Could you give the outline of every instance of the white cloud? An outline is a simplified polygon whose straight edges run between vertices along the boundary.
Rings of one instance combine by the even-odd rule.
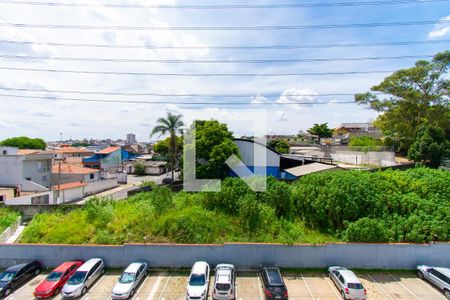
[[[315,104],[312,103],[319,101],[317,98],[318,93],[313,90],[308,88],[302,89],[291,88],[284,91],[276,101],[276,103],[285,104],[293,104],[288,106],[295,109],[301,109],[301,107],[311,107]],[[295,103],[303,103],[301,105]]]
[[[52,117],[53,115],[52,113],[47,110],[42,109],[38,109],[40,110],[33,111],[31,114],[35,116],[44,117]]]
[[[0,120],[0,129],[7,129],[16,128],[18,127],[14,124],[6,122]]]
[[[269,100],[265,97],[259,94],[255,95],[257,96],[252,96],[251,99],[251,104],[256,104],[267,103],[268,101]]]
[[[434,30],[430,31],[428,34],[428,38],[430,39],[434,39],[443,37],[450,33],[450,15],[447,16],[442,18],[441,17],[440,22],[439,22],[434,26]],[[441,22],[443,21],[446,21],[446,23]]]
[[[283,111],[277,111],[276,116],[276,120],[279,121],[287,121],[288,119],[285,112]]]

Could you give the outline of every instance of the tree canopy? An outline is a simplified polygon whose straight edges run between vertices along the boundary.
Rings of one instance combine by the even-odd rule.
[[[437,167],[441,164],[442,159],[450,155],[450,143],[446,138],[444,130],[439,127],[435,126],[422,125],[418,130],[417,137],[415,141],[410,148],[408,152],[408,158],[418,162],[424,163],[428,163],[432,167]]]
[[[369,92],[355,95],[355,101],[359,104],[367,105],[371,109],[381,113],[374,124],[381,129],[387,139],[394,141],[400,151],[407,152],[414,141],[420,126],[425,123],[440,127],[446,131],[447,139],[450,135],[450,117],[449,98],[450,84],[447,77],[450,60],[450,50],[435,55],[432,61],[420,60],[416,62],[414,67],[399,70],[387,77],[379,84],[372,87]]]
[[[322,138],[328,138],[332,137],[333,133],[332,128],[331,130],[328,126],[328,123],[325,123],[321,124],[314,124],[313,127],[307,130],[310,134],[315,135],[319,137],[319,141]]]
[[[277,139],[279,140],[274,140],[269,142],[268,145],[273,148],[277,151],[281,153],[289,153],[289,149],[290,147],[288,142],[284,139]]]
[[[154,152],[166,157],[169,155],[170,139],[170,137],[167,138],[162,140],[160,140],[155,144],[153,148]],[[182,150],[182,146],[183,142],[182,137],[178,137],[177,135],[176,140],[177,150],[177,154]]]
[[[0,142],[0,145],[3,146],[16,147],[20,149],[34,149],[45,150],[46,146],[46,144],[44,140],[39,138],[31,138],[24,136],[20,136],[22,137],[14,137],[6,139]]]

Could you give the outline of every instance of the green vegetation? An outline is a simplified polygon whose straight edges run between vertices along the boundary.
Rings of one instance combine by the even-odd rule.
[[[274,140],[270,142],[269,142],[268,146],[272,147],[273,148],[277,151],[281,153],[289,153],[289,149],[290,147],[288,141],[284,139],[277,139],[279,140]]]
[[[134,165],[134,174],[140,176],[146,175],[145,174],[145,167],[144,163],[140,162],[136,162]]]
[[[272,178],[268,178],[268,191],[256,194],[239,178],[226,178],[222,183],[222,191],[215,193],[210,192],[190,193],[182,192],[175,194],[166,188],[157,187],[151,192],[138,194],[124,201],[92,200],[83,207],[69,212],[45,213],[36,216],[22,234],[21,243],[82,243],[119,244],[130,242],[210,243],[239,242],[318,243],[338,241],[377,242],[425,242],[433,240],[448,240],[450,235],[450,212],[448,208],[450,204],[450,172],[423,168],[417,168],[404,171],[380,171],[376,172],[352,171],[341,171],[308,175],[290,185]]]
[[[16,147],[20,149],[32,149],[45,150],[46,146],[46,145],[45,141],[39,138],[31,138],[23,136],[19,137],[14,137],[6,139],[0,142],[0,146],[3,146]]]
[[[350,140],[348,145],[354,147],[369,147],[378,146],[382,145],[381,141],[372,137],[368,136],[359,136],[361,137],[352,136],[350,139]]]
[[[447,140],[450,135],[450,108],[448,99],[450,86],[448,78],[448,71],[450,64],[450,50],[435,55],[432,61],[418,60],[413,67],[400,70],[385,78],[379,85],[373,86],[369,92],[355,95],[356,103],[367,105],[371,109],[381,113],[375,122],[376,126],[380,128],[388,141],[397,147],[401,152],[406,153],[414,142],[419,129],[422,124],[426,124],[439,127],[446,131]]]
[[[432,167],[438,167],[443,159],[450,156],[450,143],[447,139],[444,131],[440,127],[434,126],[422,125],[419,129],[417,134],[416,141],[412,145],[408,152],[408,158],[413,160],[417,162],[428,163]]]
[[[307,130],[311,135],[315,135],[318,136],[319,140],[319,143],[322,138],[328,138],[332,137],[333,133],[333,130],[328,127],[328,123],[325,123],[321,124],[314,124],[313,127]]]
[[[0,208],[0,233],[1,233],[7,228],[13,224],[20,215],[21,214],[8,208]]]

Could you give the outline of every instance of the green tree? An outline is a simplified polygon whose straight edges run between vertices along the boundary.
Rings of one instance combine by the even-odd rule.
[[[168,157],[169,156],[170,144],[170,137],[167,138],[163,140],[160,140],[155,144],[153,149],[155,153],[157,153],[161,155],[162,156]],[[176,156],[178,156],[182,151],[183,140],[182,137],[177,136],[176,139],[177,151]]]
[[[176,158],[177,148],[177,134],[181,129],[181,127],[185,125],[181,119],[183,115],[175,115],[169,112],[165,118],[159,118],[157,121],[157,125],[153,129],[151,135],[152,136],[159,134],[159,136],[169,134],[170,141],[169,146],[169,152],[171,169],[172,185],[174,181],[174,171]]]
[[[145,174],[145,165],[141,162],[136,162],[134,165],[134,173],[139,176],[141,176]]]
[[[269,146],[273,148],[277,151],[281,153],[289,153],[289,149],[290,147],[288,141],[284,139],[277,139],[279,140],[274,140],[270,142],[269,141]]]
[[[22,137],[14,137],[6,139],[0,142],[0,145],[3,146],[16,147],[20,149],[34,149],[45,150],[46,146],[46,144],[44,140],[39,138],[31,138],[24,136],[20,136]]]
[[[450,62],[450,50],[435,55],[432,61],[418,60],[414,67],[400,70],[385,78],[379,85],[373,86],[369,92],[355,95],[355,101],[359,104],[367,105],[371,109],[381,113],[375,122],[376,126],[380,128],[389,140],[395,141],[401,151],[406,153],[413,142],[421,125],[425,123],[447,129],[447,139],[450,133],[450,109],[448,100],[450,85],[447,75]]]
[[[197,120],[195,123],[195,134],[196,158],[197,164],[196,168],[197,178],[225,178],[228,174],[229,169],[224,162],[233,154],[239,156],[239,150],[232,140],[233,136],[232,132],[229,131],[226,124],[220,123],[216,120]]]
[[[408,158],[417,162],[426,163],[428,162],[431,167],[437,167],[441,164],[442,160],[448,156],[450,152],[450,144],[445,135],[444,130],[436,126],[422,125],[417,132],[417,136],[415,141],[410,148],[408,152]]]
[[[329,128],[327,123],[319,124],[315,123],[311,128],[307,130],[310,134],[318,136],[319,140],[319,143],[322,138],[328,138],[332,137],[333,133],[332,129]]]

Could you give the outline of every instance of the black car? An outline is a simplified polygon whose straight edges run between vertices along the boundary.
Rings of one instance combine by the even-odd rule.
[[[260,267],[258,274],[261,280],[263,289],[265,295],[265,299],[271,300],[274,299],[288,299],[288,292],[278,267],[275,265],[266,265]]]
[[[19,264],[11,267],[0,273],[0,297],[7,297],[13,290],[21,285],[36,275],[40,274],[41,268],[41,264],[37,261],[31,261],[31,262]]]

